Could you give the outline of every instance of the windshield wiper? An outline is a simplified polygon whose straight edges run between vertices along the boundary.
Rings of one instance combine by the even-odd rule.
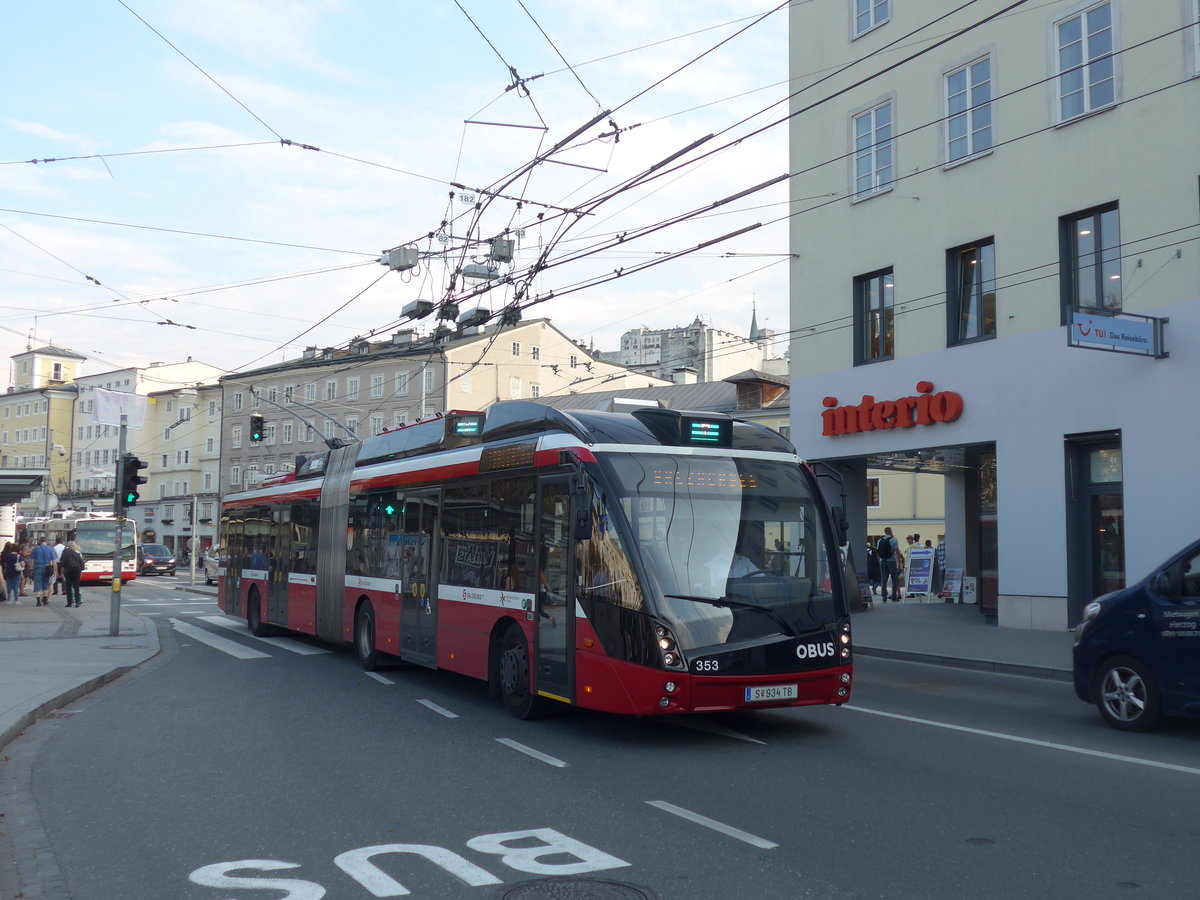
[[[711,598],[687,595],[667,594],[665,596],[703,603],[721,608],[744,609],[757,611],[766,615],[771,618],[783,627],[785,633],[790,636],[798,636],[796,632],[780,614],[773,610],[747,602],[723,598]]]

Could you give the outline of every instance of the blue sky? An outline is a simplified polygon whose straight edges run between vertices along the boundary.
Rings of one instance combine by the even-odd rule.
[[[605,250],[612,238],[696,208],[787,171],[786,126],[777,127],[598,204],[587,217],[556,212],[609,193],[623,181],[703,136],[733,128],[704,147],[719,146],[785,114],[784,105],[737,125],[787,96],[786,8],[752,24],[776,5],[719,0],[589,3],[582,0],[357,0],[67,0],[8,5],[0,44],[6,96],[0,111],[0,345],[6,357],[24,350],[31,335],[90,356],[85,372],[189,357],[233,370],[294,357],[307,345],[338,346],[354,337],[403,328],[399,310],[413,299],[443,300],[454,269],[475,259],[462,240],[515,232],[516,260],[501,271],[521,275],[548,246],[553,267],[532,279],[526,297],[561,294],[527,309],[526,317],[547,316],[571,336],[611,350],[630,327],[684,325],[700,314],[718,328],[746,334],[754,300],[760,325],[787,331],[786,223],[770,225],[691,256],[571,293],[567,289],[787,213],[783,183],[702,217]],[[504,188],[505,195],[477,211],[450,182],[477,189],[505,183],[527,163],[606,109],[621,130],[616,142],[606,119]],[[413,273],[390,272],[373,261],[386,247],[417,245],[424,261]],[[468,303],[498,309],[513,302],[513,286],[500,286]],[[747,30],[676,74],[671,73],[749,25]],[[515,90],[510,67],[526,82]],[[321,150],[280,145],[281,138]]]

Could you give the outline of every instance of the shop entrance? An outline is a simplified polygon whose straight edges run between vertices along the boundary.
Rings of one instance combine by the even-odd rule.
[[[1094,435],[1069,436],[1066,441],[1067,533],[1069,621],[1078,621],[1085,605],[1098,595],[1125,587],[1124,519],[1121,435],[1115,431]]]

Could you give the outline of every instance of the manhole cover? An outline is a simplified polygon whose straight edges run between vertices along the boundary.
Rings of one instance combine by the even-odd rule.
[[[505,887],[501,892],[494,895],[497,900],[659,900],[659,895],[650,889],[627,883],[594,879],[563,878],[528,881]]]

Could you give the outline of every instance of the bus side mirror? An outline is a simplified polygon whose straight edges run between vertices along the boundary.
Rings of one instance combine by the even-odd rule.
[[[592,530],[591,507],[588,494],[584,492],[579,492],[573,495],[573,502],[574,518],[572,530],[572,536],[574,540],[581,541],[589,540],[592,536]]]
[[[848,538],[849,524],[845,517],[842,507],[831,507],[831,512],[834,526],[837,537],[837,543],[840,547],[846,545]]]

